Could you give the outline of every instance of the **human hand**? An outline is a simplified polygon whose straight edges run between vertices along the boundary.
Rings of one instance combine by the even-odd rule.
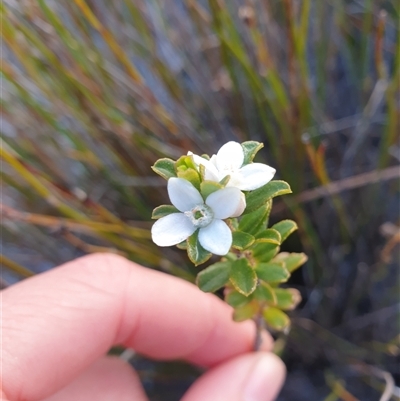
[[[2,374],[1,400],[23,401],[44,400],[48,401],[127,400],[143,401],[147,400],[137,375],[126,362],[118,358],[105,356],[112,345],[121,344],[154,359],[182,359],[210,368],[186,393],[182,401],[269,401],[275,398],[284,380],[285,368],[279,358],[268,352],[273,344],[271,338],[265,333],[262,352],[251,352],[255,329],[252,322],[236,323],[231,320],[231,308],[213,295],[202,293],[196,286],[177,278],[139,266],[121,257],[110,254],[96,254],[81,258],[12,286],[2,292]]]

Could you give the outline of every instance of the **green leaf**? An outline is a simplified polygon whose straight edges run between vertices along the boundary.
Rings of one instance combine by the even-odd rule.
[[[210,160],[210,156],[206,154],[202,154],[201,157],[207,160]]]
[[[219,184],[223,186],[221,187],[225,187],[229,181],[231,177],[232,176],[228,175],[226,176],[222,179],[220,180]]]
[[[187,240],[185,240],[180,243],[176,245],[177,248],[183,250],[187,250]]]
[[[246,296],[250,295],[255,289],[257,284],[257,277],[255,272],[249,264],[248,259],[242,258],[238,259],[232,263],[232,267],[230,275],[230,280],[233,285],[238,292]]]
[[[200,190],[200,175],[197,170],[196,170],[192,168],[186,168],[188,169],[177,170],[177,176],[188,181],[198,190]]]
[[[230,228],[234,231],[238,231],[238,219],[234,217],[235,218],[229,218],[228,220]]]
[[[234,321],[239,322],[247,320],[252,318],[258,311],[259,306],[257,302],[251,302],[247,304],[234,309],[233,318]]]
[[[183,155],[176,161],[175,166],[175,167],[177,171],[179,170],[183,171],[190,168],[195,170],[196,171],[197,171],[197,167],[191,155]]]
[[[292,253],[282,252],[275,257],[274,260],[275,261],[284,263],[287,270],[291,273],[297,269],[305,263],[308,259],[307,255],[303,253]]]
[[[174,207],[175,206],[169,205],[160,205],[153,210],[152,215],[152,219],[158,219],[173,213],[179,213],[179,210]]]
[[[277,298],[277,307],[284,310],[292,310],[300,303],[302,298],[301,297],[300,292],[296,289],[292,288],[286,289],[278,288],[274,290]]]
[[[269,243],[279,245],[281,244],[281,237],[280,233],[276,230],[271,228],[260,232],[255,236],[256,240],[255,242],[258,243]]]
[[[205,269],[200,272],[197,276],[196,282],[198,286],[202,291],[207,292],[214,292],[226,285],[229,280],[229,277],[231,269],[231,262],[219,262],[209,266]]]
[[[200,176],[202,181],[204,181],[205,173],[205,166],[201,164],[198,167]]]
[[[257,286],[257,287],[254,293],[254,298],[260,301],[266,302],[271,305],[276,305],[277,299],[274,290],[268,283],[262,282]]]
[[[201,245],[198,240],[198,234],[199,230],[198,229],[195,233],[190,236],[187,240],[187,253],[190,260],[197,266],[201,264],[206,262],[212,255],[211,253],[204,249]]]
[[[259,188],[246,194],[246,208],[244,214],[252,212],[258,209],[270,199],[277,196],[287,194],[292,192],[288,183],[281,181],[274,180]]]
[[[243,165],[246,165],[252,162],[257,152],[264,146],[263,143],[262,143],[255,141],[248,141],[241,143],[242,149],[243,147],[244,156],[244,160]]]
[[[247,214],[242,217],[239,224],[239,230],[254,235],[256,234],[267,225],[267,220],[268,220],[272,205],[272,201],[268,201],[259,208],[253,212]]]
[[[285,330],[286,328],[290,326],[290,319],[285,313],[278,309],[273,307],[268,307],[264,309],[263,313],[263,317],[265,321],[269,327],[276,330],[281,331]]]
[[[285,269],[284,263],[278,264],[280,263],[260,263],[256,268],[256,272],[259,279],[271,283],[280,283],[285,282],[290,278],[290,274],[286,268]]]
[[[233,289],[229,291],[225,297],[225,301],[231,306],[235,308],[240,307],[246,304],[251,301],[251,298],[244,295]]]
[[[234,231],[232,234],[233,240],[232,245],[235,249],[242,250],[246,249],[247,248],[253,244],[255,239],[254,236],[251,235],[247,233],[239,231]]]
[[[279,222],[272,226],[272,229],[274,229],[280,233],[281,237],[281,243],[283,243],[291,233],[293,233],[298,227],[296,223],[294,221],[290,220],[284,220]]]
[[[175,164],[176,163],[172,160],[167,158],[164,158],[157,160],[155,164],[151,167],[153,171],[162,177],[167,180],[172,177],[176,177]]]
[[[232,252],[229,252],[225,255],[224,255],[222,259],[223,261],[228,260],[232,262],[236,261],[238,258],[238,256],[236,254]]]
[[[223,186],[217,182],[205,180],[206,181],[201,182],[200,187],[200,192],[204,200],[206,200],[208,196],[212,193],[217,191],[218,190],[223,188]]]
[[[279,251],[279,246],[275,244],[264,242],[260,242],[262,243],[253,244],[252,248],[251,249],[253,253],[254,258],[260,263],[265,263],[271,261],[271,260]]]

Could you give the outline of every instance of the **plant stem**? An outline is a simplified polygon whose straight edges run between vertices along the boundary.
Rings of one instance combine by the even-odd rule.
[[[264,329],[264,320],[261,313],[261,308],[259,312],[257,315],[254,319],[254,320],[256,327],[256,331],[254,343],[253,347],[253,351],[256,352],[260,350],[262,343],[262,332]]]

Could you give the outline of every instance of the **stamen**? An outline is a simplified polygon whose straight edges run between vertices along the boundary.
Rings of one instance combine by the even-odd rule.
[[[201,204],[196,206],[190,211],[185,212],[184,214],[189,218],[194,226],[199,228],[208,226],[212,221],[214,217],[214,214],[212,210],[209,206],[205,204]]]

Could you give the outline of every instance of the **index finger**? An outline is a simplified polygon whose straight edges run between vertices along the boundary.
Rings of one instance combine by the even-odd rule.
[[[254,328],[251,322],[238,324],[232,321],[230,308],[215,296],[202,293],[196,286],[177,278],[139,266],[118,256],[109,254],[98,254],[85,257],[66,264],[49,272],[24,281],[3,291],[3,351],[2,355],[3,391],[11,398],[28,400],[41,399],[67,383],[100,356],[107,352],[112,345],[119,344],[134,348],[137,352],[159,359],[182,358],[203,365],[213,365],[233,356],[250,350],[254,336]]]

